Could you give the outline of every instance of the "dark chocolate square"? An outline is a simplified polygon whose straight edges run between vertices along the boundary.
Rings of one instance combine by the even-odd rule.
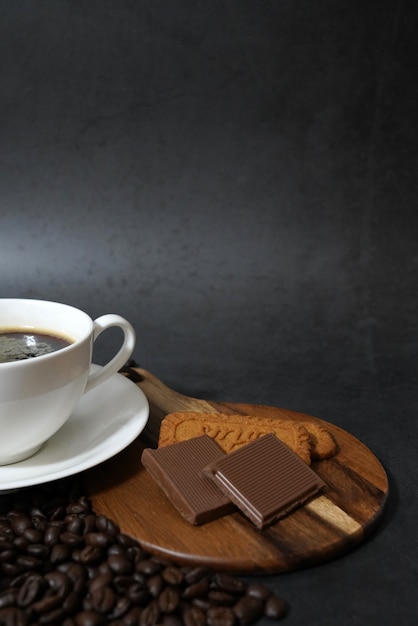
[[[204,435],[157,449],[148,448],[143,451],[141,459],[143,464],[182,516],[190,523],[196,525],[210,521],[237,510],[229,498],[222,493],[209,478],[202,474],[202,470],[206,465],[223,457],[225,453],[211,437]]]
[[[267,434],[235,451],[221,457],[204,468],[203,473],[212,479],[222,492],[231,499],[244,514],[259,528],[263,528],[288,514],[297,507],[301,505],[326,485],[316,473],[273,434]]]

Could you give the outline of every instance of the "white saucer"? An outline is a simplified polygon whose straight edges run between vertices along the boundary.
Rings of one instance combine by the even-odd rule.
[[[83,395],[74,412],[68,420],[55,435],[44,444],[40,450],[31,457],[18,463],[0,467],[0,492],[44,483],[72,475],[97,465],[118,453],[133,441],[145,427],[149,414],[149,403],[142,391],[131,381],[120,374],[116,374],[107,381]]]

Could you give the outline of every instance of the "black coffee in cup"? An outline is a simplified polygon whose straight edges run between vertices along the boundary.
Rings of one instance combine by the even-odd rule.
[[[0,329],[0,363],[4,363],[29,359],[47,354],[71,345],[72,342],[67,338],[39,331],[32,331],[16,329]]]

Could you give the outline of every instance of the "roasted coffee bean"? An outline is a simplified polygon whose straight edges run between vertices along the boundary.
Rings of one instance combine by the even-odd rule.
[[[5,576],[14,578],[15,577],[22,573],[23,569],[22,567],[12,562],[3,562],[1,563],[0,564],[0,569],[1,577]]]
[[[74,532],[66,531],[60,534],[60,542],[72,548],[78,547],[82,545],[83,543],[83,538],[78,534]]]
[[[15,502],[10,508],[6,515],[3,516],[3,521],[9,521],[9,522],[15,518],[20,516],[24,514],[20,508],[21,508],[17,502]]]
[[[78,535],[82,535],[84,531],[85,527],[84,521],[82,517],[73,516],[66,524],[66,528],[67,532],[74,533]]]
[[[40,530],[36,528],[32,527],[28,528],[26,528],[22,536],[30,543],[38,544],[42,542],[44,533]]]
[[[164,582],[160,574],[156,574],[156,575],[150,577],[147,581],[146,585],[149,591],[154,598],[157,598],[161,592],[164,587]]]
[[[75,515],[77,516],[81,514],[81,513],[85,513],[89,508],[88,502],[84,499],[73,503],[70,503],[66,508],[66,513],[70,515]]]
[[[168,584],[176,586],[181,585],[184,579],[184,575],[180,568],[173,566],[167,566],[161,573],[163,580]]]
[[[183,621],[185,626],[206,626],[206,616],[205,612],[201,609],[197,607],[193,606],[186,606],[183,612]]]
[[[117,599],[115,592],[108,586],[102,586],[93,591],[87,599],[89,604],[84,607],[91,609],[100,613],[110,613],[114,607],[116,603]]]
[[[23,608],[27,607],[40,597],[42,593],[46,586],[45,580],[43,578],[40,574],[34,574],[27,577],[18,591],[17,598],[17,605]]]
[[[16,565],[20,566],[24,570],[39,570],[42,566],[42,560],[32,556],[28,555],[22,555],[17,557],[16,561]]]
[[[79,519],[81,519],[83,523],[83,530],[84,534],[86,534],[90,532],[94,532],[96,528],[96,515],[92,513],[90,513]],[[107,534],[106,536],[111,536]]]
[[[107,617],[111,620],[119,620],[122,616],[126,614],[131,607],[131,603],[128,597],[120,597],[117,601],[112,611]]]
[[[83,538],[86,544],[86,545],[95,546],[99,547],[104,548],[108,547],[111,543],[111,538],[103,532],[91,532],[84,534]]]
[[[67,545],[60,543],[52,546],[49,558],[52,564],[57,565],[65,562],[69,560],[71,556],[70,548]]]
[[[181,596],[179,591],[176,587],[170,586],[166,586],[161,592],[158,598],[158,603],[160,610],[164,613],[171,613],[175,611],[178,607],[180,603]]]
[[[71,580],[68,575],[58,570],[56,570],[45,574],[44,578],[47,583],[52,590],[59,596],[64,599],[72,589],[72,584]]]
[[[111,574],[113,577],[114,575],[107,561],[103,561],[95,565],[88,565],[86,566],[89,577],[89,578],[93,578],[97,576],[97,575],[106,574]]]
[[[64,506],[56,506],[49,514],[48,516],[51,521],[59,521],[63,520],[64,517],[66,512]]]
[[[96,528],[100,531],[111,537],[115,537],[120,531],[118,526],[114,522],[103,515],[98,515],[96,519]]]
[[[47,526],[47,522],[46,518],[40,515],[36,515],[32,517],[32,520],[33,528],[42,532],[44,532],[45,531]]]
[[[282,599],[277,596],[271,595],[267,600],[265,605],[264,612],[265,616],[271,619],[280,620],[286,615],[287,611],[287,605]]]
[[[255,597],[263,600],[267,600],[273,593],[265,586],[259,583],[251,583],[247,585],[246,593],[247,595]]]
[[[114,555],[125,556],[125,549],[120,545],[116,543],[113,543],[108,549],[107,553],[110,555]]]
[[[65,525],[62,519],[49,519],[48,522],[49,525],[53,527],[56,527],[61,529],[61,533],[65,528]]]
[[[1,626],[25,626],[28,624],[28,620],[27,616],[23,610],[15,607],[9,607],[0,609],[0,622]]]
[[[218,605],[231,606],[236,603],[237,599],[236,595],[232,594],[217,589],[213,589],[208,591],[207,596],[210,601],[214,604]]]
[[[40,543],[30,543],[26,548],[26,553],[29,555],[38,559],[45,560],[48,556],[50,552],[49,547],[44,544]]]
[[[208,626],[233,626],[235,623],[235,615],[231,608],[219,606],[213,607],[208,610],[206,616],[206,622]]]
[[[78,554],[78,561],[84,564],[89,565],[97,564],[101,560],[103,553],[102,549],[96,546],[85,546]]]
[[[151,576],[160,572],[162,568],[160,564],[156,561],[152,559],[144,559],[136,564],[135,568],[137,572],[144,574],[148,576]]]
[[[228,574],[222,573],[215,573],[213,577],[213,583],[216,588],[226,592],[231,593],[236,595],[240,595],[244,594],[246,589],[246,585],[244,581],[234,576]]]
[[[78,563],[70,562],[72,561],[60,564],[57,569],[65,573],[72,582],[73,589],[76,593],[80,593],[84,588],[86,584],[87,578],[87,572],[84,566]]]
[[[52,595],[46,595],[40,599],[35,602],[31,604],[31,608],[35,613],[42,614],[48,613],[58,608],[62,603],[62,599],[57,593]]]
[[[140,619],[139,624],[141,626],[154,626],[160,622],[161,612],[157,602],[158,601],[154,600],[147,605],[142,611],[140,615]]]
[[[201,609],[206,612],[213,606],[213,603],[206,597],[201,596],[203,597],[194,598],[191,602],[192,605],[197,607]]]
[[[83,506],[85,510],[86,511],[90,510],[91,506],[90,502],[87,496],[83,495],[80,495],[78,499],[79,504]]]
[[[25,538],[24,534],[17,536],[13,541],[13,545],[17,550],[21,551],[25,551],[27,547],[29,544],[29,540]]]
[[[145,557],[143,550],[138,546],[140,545],[134,545],[129,547],[128,547],[126,551],[126,557],[130,560],[135,564],[137,563]]]
[[[13,515],[11,522],[11,527],[15,535],[22,535],[27,529],[32,527],[32,522],[29,516],[21,514]]]
[[[75,519],[79,519],[79,517],[78,515],[66,512],[66,513],[62,521],[63,521],[64,526],[68,526],[68,525],[71,521]]]
[[[142,585],[145,586],[147,580],[147,576],[139,572],[135,571],[129,576],[133,579],[134,582]]]
[[[246,595],[239,599],[233,608],[233,612],[241,624],[245,626],[254,622],[261,618],[264,614],[264,603],[261,599]]]
[[[153,597],[149,590],[139,583],[132,583],[128,588],[126,592],[127,596],[133,605],[140,606],[145,606],[151,599]]]
[[[187,584],[191,585],[206,577],[206,578],[210,575],[210,571],[206,568],[201,566],[198,566],[187,570],[186,569],[184,577]]]
[[[112,571],[119,575],[128,574],[132,572],[133,568],[133,564],[125,557],[121,555],[116,554],[112,554],[108,556],[108,563]]]
[[[189,600],[200,597],[205,596],[208,592],[210,585],[209,578],[202,578],[196,582],[187,586],[183,591],[182,596],[184,599]]]
[[[96,590],[109,585],[113,581],[112,574],[108,572],[104,574],[100,574],[89,581],[88,585],[90,593],[94,593]],[[119,590],[116,586],[116,590],[119,591]]]
[[[12,561],[16,558],[17,552],[16,546],[14,546],[11,543],[11,547],[7,549],[2,550],[0,553],[0,563],[4,562],[5,563]]]
[[[61,531],[59,527],[51,525],[50,525],[46,528],[44,536],[44,540],[45,545],[50,546],[52,546],[58,544]]]

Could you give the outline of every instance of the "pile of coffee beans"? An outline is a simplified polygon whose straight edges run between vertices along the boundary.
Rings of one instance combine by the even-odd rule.
[[[265,617],[280,621],[286,614],[286,604],[262,584],[245,582],[242,578],[223,572],[215,572],[201,566],[180,566],[148,554],[134,538],[122,533],[113,521],[93,511],[90,502],[85,496],[68,489],[68,484],[61,484],[61,492],[45,487],[0,497],[0,626],[52,625],[57,626],[147,626],[158,624],[169,626],[245,626]]]

